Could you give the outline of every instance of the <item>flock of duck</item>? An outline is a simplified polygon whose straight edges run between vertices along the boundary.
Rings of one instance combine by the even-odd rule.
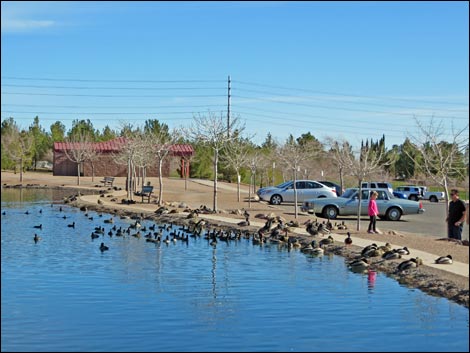
[[[188,213],[186,225],[176,226],[172,223],[161,225],[154,223],[149,226],[143,225],[143,221],[150,218],[143,215],[121,216],[120,219],[131,219],[135,221],[126,227],[114,225],[114,215],[109,218],[102,220],[104,224],[113,225],[107,231],[104,226],[96,226],[91,233],[91,240],[98,239],[106,235],[119,237],[130,236],[137,238],[145,237],[147,242],[158,244],[163,243],[167,244],[179,241],[188,243],[190,237],[202,237],[208,240],[210,246],[217,246],[218,242],[236,241],[242,238],[249,239],[254,245],[273,244],[284,246],[288,249],[298,248],[302,252],[313,255],[322,255],[335,240],[330,234],[333,230],[348,229],[344,222],[332,224],[329,220],[321,222],[314,220],[309,220],[303,224],[308,235],[314,238],[309,242],[305,244],[305,237],[299,237],[292,235],[293,229],[301,227],[297,221],[286,222],[282,217],[274,215],[257,214],[255,218],[266,220],[264,226],[255,231],[241,228],[250,226],[250,214],[245,210],[243,214],[245,220],[238,223],[238,229],[231,228],[225,229],[219,226],[212,225],[205,219],[198,217],[202,210],[194,210]],[[410,251],[405,247],[392,249],[391,244],[387,243],[382,246],[372,243],[362,249],[360,255],[348,263],[349,268],[356,272],[370,271],[371,266],[385,261],[401,259],[403,255],[410,255]],[[397,267],[397,272],[405,271],[422,265],[422,259],[417,257],[400,262]],[[451,255],[435,258],[435,264],[452,264],[453,260]],[[354,243],[349,231],[344,241],[347,247]],[[89,220],[94,220],[93,216],[89,216],[87,207],[80,208]],[[103,241],[98,249],[102,252],[110,249]],[[42,239],[35,233],[33,239],[36,244]],[[34,225],[35,229],[43,230],[42,224]],[[72,222],[66,226],[75,229],[76,223]],[[381,258],[373,263],[373,258]],[[61,205],[58,211],[62,211]]]
[[[350,268],[357,271],[367,271],[372,265],[381,263],[388,260],[394,260],[401,259],[403,255],[410,255],[410,250],[406,247],[392,249],[391,244],[387,243],[382,246],[372,243],[361,250],[361,255],[349,263]],[[423,265],[423,261],[418,257],[414,257],[399,263],[396,269],[397,272],[402,272]],[[451,255],[438,257],[434,261],[435,264],[452,264],[453,260]],[[373,263],[371,259],[379,256],[382,259]],[[349,236],[348,232],[348,238],[345,239],[345,244],[348,240]]]

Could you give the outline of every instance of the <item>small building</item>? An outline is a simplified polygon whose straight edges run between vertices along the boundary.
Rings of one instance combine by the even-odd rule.
[[[119,164],[115,161],[115,157],[127,143],[127,138],[120,137],[109,141],[92,143],[93,149],[97,152],[97,156],[93,163],[90,161],[83,162],[80,167],[81,172],[80,176],[92,176],[94,171],[94,176],[102,177],[106,176],[123,177],[127,176],[127,165],[123,165]],[[164,161],[162,167],[162,176],[169,177],[172,173],[178,171],[179,176],[184,177],[184,172],[189,173],[189,158],[194,154],[194,150],[192,146],[188,144],[176,144],[171,146],[171,150],[170,154]],[[69,159],[64,150],[71,151],[77,143],[61,142],[54,142],[53,155],[53,176],[77,176],[77,164]],[[155,158],[155,163],[146,169],[146,177],[158,177],[158,171],[157,158]]]

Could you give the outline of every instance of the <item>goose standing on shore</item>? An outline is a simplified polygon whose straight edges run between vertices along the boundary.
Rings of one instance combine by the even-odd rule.
[[[353,242],[351,236],[350,232],[347,232],[347,237],[344,241],[344,242],[346,246],[350,246],[352,243]]]

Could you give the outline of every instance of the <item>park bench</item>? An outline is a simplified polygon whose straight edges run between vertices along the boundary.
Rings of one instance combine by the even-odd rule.
[[[140,194],[141,197],[142,195],[142,203],[144,202],[144,198],[147,198],[147,202],[150,203],[150,198],[153,191],[153,186],[142,186],[142,190]]]
[[[114,179],[116,178],[112,177],[104,177],[104,179],[100,181],[104,186],[108,186],[108,185],[112,187],[113,185]]]

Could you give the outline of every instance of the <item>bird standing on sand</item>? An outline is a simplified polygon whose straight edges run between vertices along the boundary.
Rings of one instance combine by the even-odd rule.
[[[350,246],[352,243],[353,242],[351,236],[350,232],[347,232],[347,237],[344,241],[345,245]]]

